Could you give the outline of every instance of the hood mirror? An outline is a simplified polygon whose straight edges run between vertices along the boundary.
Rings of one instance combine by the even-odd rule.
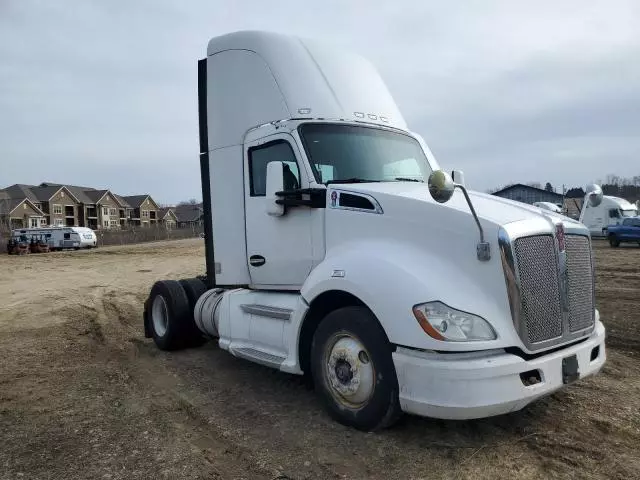
[[[586,191],[586,196],[590,206],[592,207],[596,207],[602,202],[603,196],[603,192],[600,186],[596,184],[592,184],[587,186]]]
[[[462,170],[453,170],[451,175],[453,182],[460,185],[465,186],[464,174]]]
[[[430,175],[428,179],[428,186],[430,194],[435,201],[439,203],[447,203],[451,198],[455,189],[455,183],[449,174],[442,170],[435,170]]]
[[[478,228],[480,236],[480,240],[477,246],[477,258],[481,261],[486,261],[491,260],[490,243],[485,241],[483,229],[475,210],[466,188],[463,183],[456,182],[445,172],[441,170],[435,170],[429,175],[428,184],[429,191],[434,200],[439,203],[445,203],[450,200],[453,195],[455,188],[459,188],[463,193],[470,210]],[[462,172],[454,171],[454,175],[463,182]]]

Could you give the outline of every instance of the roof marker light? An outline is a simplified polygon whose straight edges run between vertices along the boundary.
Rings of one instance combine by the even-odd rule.
[[[360,112],[354,112],[354,116],[356,116],[358,118],[364,118],[364,113]]]

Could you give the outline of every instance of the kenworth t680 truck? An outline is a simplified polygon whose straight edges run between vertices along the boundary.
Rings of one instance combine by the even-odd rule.
[[[594,301],[594,267],[589,230],[580,223],[549,211],[465,189],[462,171],[444,172],[419,134],[412,133],[375,67],[361,56],[306,39],[267,32],[241,31],[212,38],[198,68],[201,173],[205,223],[206,276],[179,280],[158,280],[153,286],[144,307],[144,331],[163,351],[197,346],[212,338],[230,354],[293,374],[308,375],[331,416],[341,423],[369,431],[392,424],[402,412],[447,419],[468,419],[513,412],[577,379],[597,373],[605,362],[605,330]],[[597,206],[603,192],[595,185],[589,189],[588,201]]]

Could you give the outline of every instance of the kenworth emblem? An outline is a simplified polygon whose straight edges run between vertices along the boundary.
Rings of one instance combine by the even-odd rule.
[[[565,250],[565,236],[564,227],[562,223],[560,223],[556,225],[556,235],[558,246],[558,248],[560,252],[564,252]]]
[[[556,239],[558,246],[558,258],[559,262],[558,266],[559,270],[559,281],[560,293],[561,307],[565,315],[569,310],[569,284],[568,277],[567,258],[565,248],[565,235],[563,223],[556,224]]]

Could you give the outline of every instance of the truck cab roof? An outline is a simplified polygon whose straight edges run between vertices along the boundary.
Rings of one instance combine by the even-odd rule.
[[[208,76],[207,83],[208,137],[210,150],[241,144],[247,131],[254,127],[275,121],[295,118],[349,120],[406,129],[406,123],[386,86],[373,65],[361,56],[306,39],[262,31],[240,31],[213,38],[209,41],[207,51]]]

